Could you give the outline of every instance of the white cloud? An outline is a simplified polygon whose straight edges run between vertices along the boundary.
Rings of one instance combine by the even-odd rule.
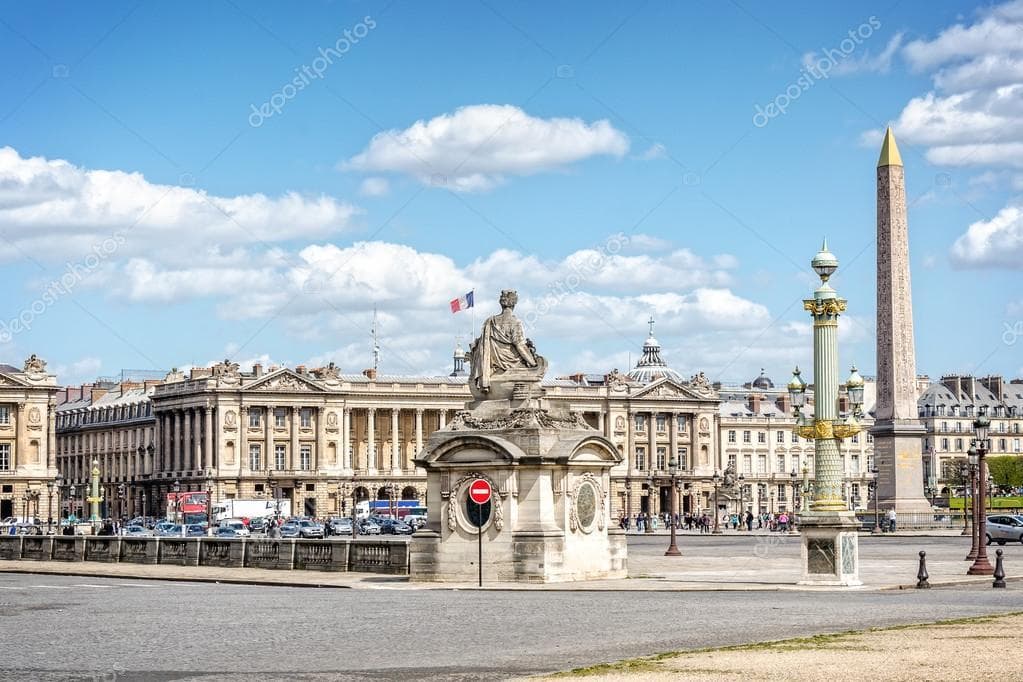
[[[951,250],[953,263],[965,267],[997,266],[1013,269],[1023,269],[1023,209],[1019,206],[1006,206],[993,219],[979,221],[970,225],[966,233],[957,239]]]
[[[662,159],[667,157],[667,148],[661,143],[654,143],[643,152],[635,157],[640,160],[655,160]]]
[[[629,149],[629,139],[604,119],[589,123],[577,118],[537,118],[512,105],[473,105],[459,108],[455,112],[416,122],[405,130],[391,130],[376,134],[363,151],[342,164],[342,168],[370,172],[392,172],[410,175],[424,184],[443,187],[457,191],[477,191],[490,188],[500,183],[509,175],[528,175],[561,168],[590,157],[600,155],[623,156]]]
[[[865,47],[857,57],[851,55],[837,61],[828,73],[828,77],[833,76],[849,75],[856,73],[887,73],[890,69],[893,58],[902,45],[904,34],[900,32],[891,37],[881,52],[875,54]],[[803,55],[802,62],[804,67],[809,69],[816,66],[821,56],[814,52],[808,52]]]
[[[47,369],[58,376],[58,381],[65,385],[78,384],[91,381],[98,377],[103,362],[97,357],[88,356],[66,364],[57,364]]]
[[[101,248],[108,258],[157,253],[169,260],[190,260],[197,249],[205,251],[222,246],[275,243],[298,238],[322,238],[337,234],[348,226],[357,208],[328,196],[303,196],[292,191],[274,199],[261,194],[219,196],[188,187],[151,183],[141,173],[83,169],[64,160],[22,156],[11,147],[0,147],[0,229],[6,238],[0,245],[0,259],[7,260],[30,253],[39,260],[80,259]]]
[[[979,21],[969,26],[957,24],[944,30],[933,40],[915,40],[905,46],[904,55],[916,70],[926,70],[950,61],[982,57],[993,52],[1019,52],[1023,43],[1023,32],[1018,22],[1023,18],[1023,2],[1017,0],[992,9]]]
[[[390,184],[386,178],[376,177],[370,177],[363,180],[358,191],[360,195],[370,197],[378,197],[387,195],[390,190]]]

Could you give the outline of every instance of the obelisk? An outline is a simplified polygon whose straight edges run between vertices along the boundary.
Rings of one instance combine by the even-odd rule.
[[[875,466],[878,470],[877,494],[880,508],[893,509],[898,513],[931,513],[931,506],[923,495],[922,439],[926,431],[918,418],[915,384],[916,377],[904,169],[892,131],[888,128],[885,135],[877,168],[877,310],[876,331],[877,394],[873,428]]]

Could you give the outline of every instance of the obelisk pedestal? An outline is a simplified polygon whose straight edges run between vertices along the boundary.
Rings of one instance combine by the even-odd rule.
[[[875,421],[871,430],[874,440],[874,458],[878,473],[877,495],[880,509],[893,509],[900,514],[932,514],[932,509],[924,494],[922,443],[925,430],[917,417],[916,376],[904,169],[891,128],[886,131],[877,169],[877,340],[876,351],[877,375]]]

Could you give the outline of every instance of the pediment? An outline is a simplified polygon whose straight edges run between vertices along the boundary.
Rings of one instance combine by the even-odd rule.
[[[323,392],[325,389],[317,383],[302,376],[287,368],[284,368],[244,387],[245,391],[265,392],[306,393],[313,392]]]
[[[0,373],[0,386],[7,386],[30,387],[34,385],[19,377],[4,373]]]
[[[632,399],[647,398],[705,401],[713,398],[707,395],[698,393],[687,386],[668,378],[661,378],[633,394]]]

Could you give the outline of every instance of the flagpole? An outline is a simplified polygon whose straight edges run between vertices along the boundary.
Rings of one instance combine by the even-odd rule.
[[[475,295],[475,291],[474,287],[471,291],[473,296],[472,315],[472,326],[470,338],[470,343],[475,342],[476,334],[476,316]]]

